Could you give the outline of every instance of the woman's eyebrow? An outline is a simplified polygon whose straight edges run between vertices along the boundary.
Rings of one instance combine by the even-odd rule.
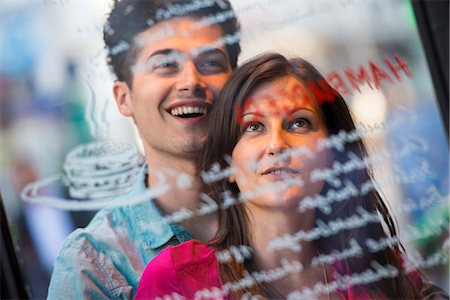
[[[294,108],[290,110],[287,111],[288,114],[292,114],[298,111],[305,110],[315,114],[317,114],[315,110],[305,107],[300,107],[302,108]]]
[[[242,117],[246,116],[247,115],[254,115],[260,117],[264,117],[264,114],[260,113],[262,112],[256,111],[251,111],[243,113]]]

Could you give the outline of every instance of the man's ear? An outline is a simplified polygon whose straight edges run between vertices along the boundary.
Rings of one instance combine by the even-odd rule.
[[[113,93],[118,109],[122,115],[129,117],[132,117],[133,115],[132,105],[131,100],[131,92],[129,87],[128,84],[122,81],[115,81],[113,85]]]

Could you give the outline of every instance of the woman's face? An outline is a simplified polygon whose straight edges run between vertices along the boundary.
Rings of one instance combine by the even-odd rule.
[[[257,87],[249,96],[242,111],[241,136],[232,153],[232,158],[237,171],[231,180],[235,180],[241,192],[248,196],[248,200],[255,205],[276,208],[291,208],[297,206],[302,197],[320,192],[323,186],[323,181],[310,182],[309,178],[312,170],[318,168],[322,169],[330,164],[330,158],[327,152],[317,152],[316,143],[318,139],[326,138],[327,134],[318,112],[315,102],[303,85],[293,76],[286,76],[276,81],[263,84]]]

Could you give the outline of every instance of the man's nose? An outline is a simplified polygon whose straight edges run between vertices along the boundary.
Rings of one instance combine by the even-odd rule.
[[[202,75],[198,71],[197,67],[195,65],[192,61],[187,61],[180,72],[178,80],[176,84],[176,89],[180,96],[198,96],[196,97],[203,96],[205,90],[205,85],[202,79]]]

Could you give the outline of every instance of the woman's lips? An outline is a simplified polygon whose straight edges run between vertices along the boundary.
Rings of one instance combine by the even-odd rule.
[[[299,174],[299,172],[295,169],[288,167],[271,167],[266,169],[260,174],[264,175],[271,174]]]
[[[295,169],[287,167],[272,167],[265,169],[260,175],[264,177],[271,180],[276,180],[276,181],[285,179],[286,177],[290,177],[297,176],[301,173]]]

